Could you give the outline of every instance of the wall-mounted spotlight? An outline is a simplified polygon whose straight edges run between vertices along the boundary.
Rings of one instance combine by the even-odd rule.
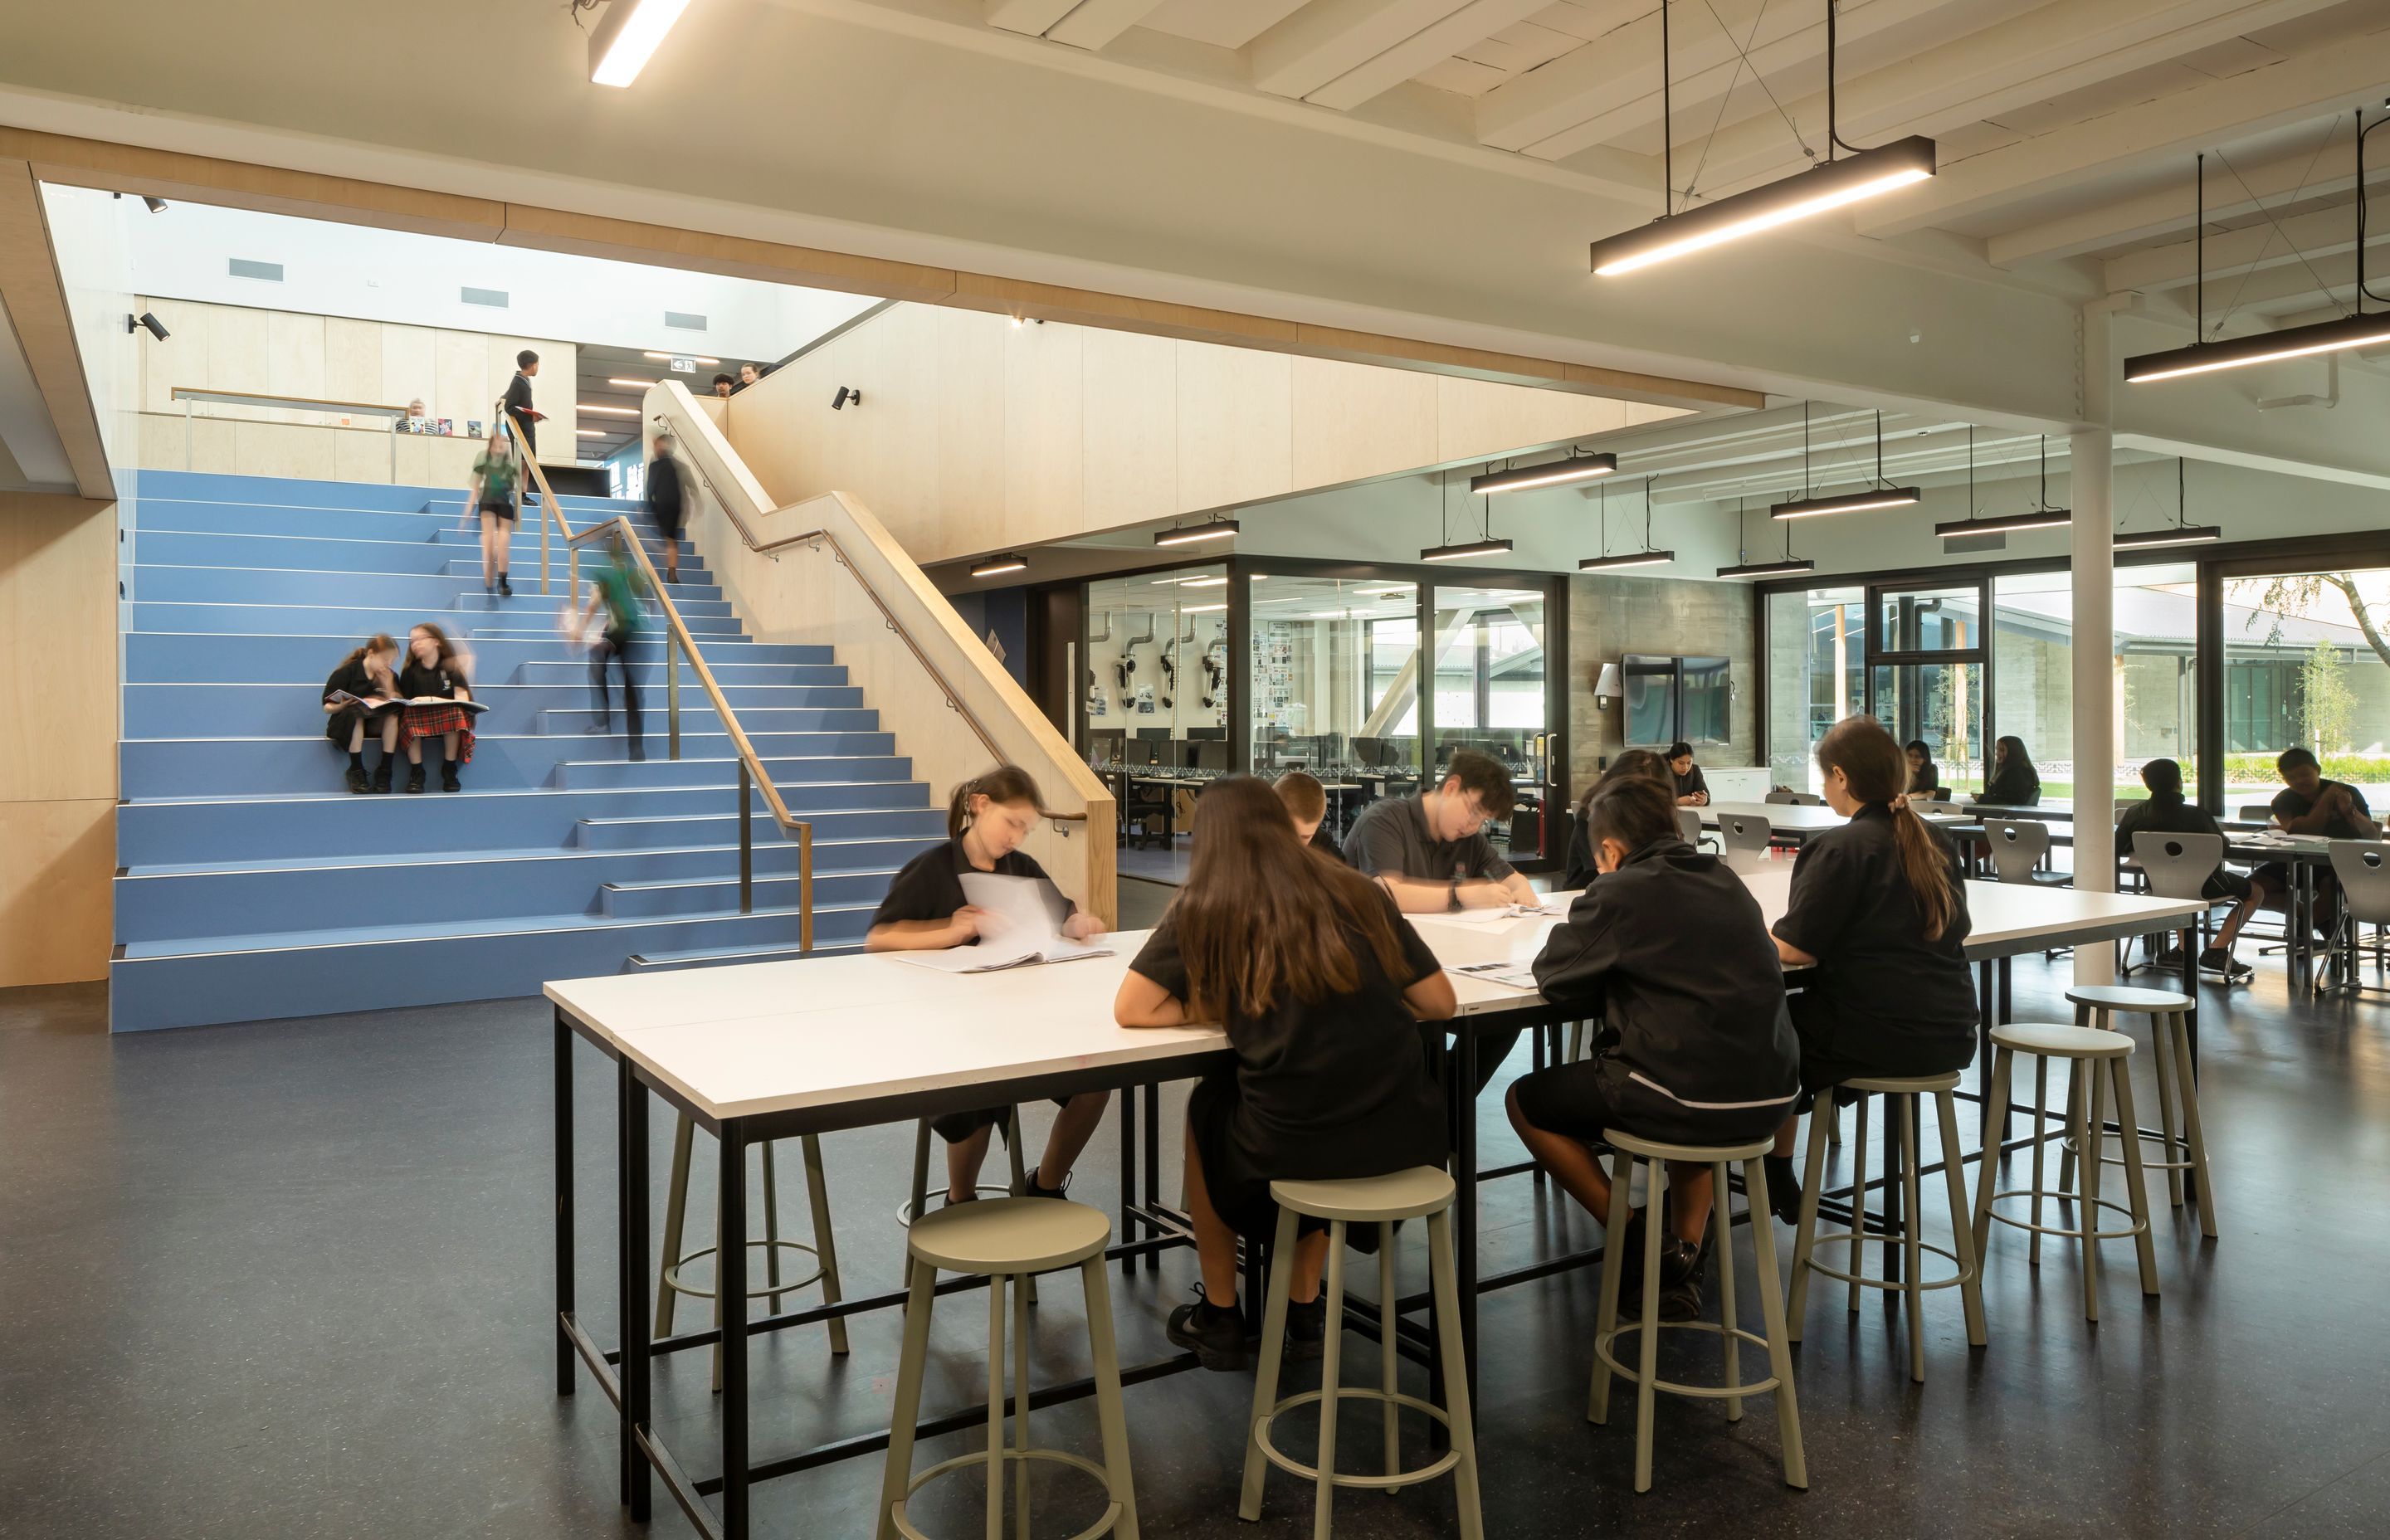
[[[162,199],[148,195],[141,195],[142,201],[152,214],[165,212],[169,206]],[[120,199],[125,195],[121,191],[111,194],[114,199]]]
[[[1024,557],[1018,554],[1006,554],[987,558],[970,568],[970,574],[974,580],[1025,570],[1028,564]]]
[[[860,391],[851,387],[840,386],[834,395],[831,404],[833,410],[841,410],[850,403],[859,404],[863,398]]]
[[[135,315],[127,314],[127,327],[128,333],[146,328],[159,340],[167,340],[170,335],[168,330],[153,313],[145,312]]]

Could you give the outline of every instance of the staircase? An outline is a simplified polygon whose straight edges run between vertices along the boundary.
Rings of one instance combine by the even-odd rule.
[[[515,536],[511,601],[482,593],[477,532],[458,527],[458,491],[142,470],[122,622],[122,706],[111,1021],[121,1031],[533,995],[549,979],[795,955],[799,854],[755,800],[753,913],[739,914],[736,758],[707,697],[684,667],[682,758],[669,759],[661,623],[637,663],[649,758],[630,763],[618,704],[612,735],[600,735],[585,664],[554,624],[564,592],[562,545],[554,550],[556,594],[539,595],[537,525]],[[816,951],[854,949],[895,869],[944,836],[943,815],[828,648],[756,643],[685,541],[674,600],[792,814],[814,826]],[[397,636],[428,619],[470,648],[483,716],[461,792],[352,796],[322,727],[321,682],[343,656],[377,630]],[[661,565],[662,542],[636,504],[568,495],[560,503],[573,527],[628,512]]]

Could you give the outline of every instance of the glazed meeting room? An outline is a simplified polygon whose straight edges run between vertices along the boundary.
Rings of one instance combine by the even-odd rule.
[[[2390,1457],[2369,1305],[2390,1253],[2390,6],[2365,0],[443,0],[388,16],[287,0],[94,0],[0,13],[0,643],[17,661],[0,699],[0,1534],[40,1540],[1357,1537],[2366,1540],[2390,1534]]]

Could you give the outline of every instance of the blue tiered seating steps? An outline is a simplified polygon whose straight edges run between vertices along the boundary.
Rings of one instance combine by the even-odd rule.
[[[511,601],[482,594],[477,532],[460,527],[461,491],[159,471],[139,472],[123,619],[122,728],[111,1014],[121,1031],[531,995],[554,978],[796,954],[798,853],[755,801],[754,913],[739,914],[737,767],[727,736],[690,670],[682,670],[683,758],[669,760],[661,618],[638,662],[649,759],[631,763],[619,698],[611,734],[601,735],[585,662],[559,633],[564,553],[554,549],[556,593],[539,595],[536,525],[515,536]],[[686,542],[673,597],[791,812],[814,824],[816,950],[854,948],[894,869],[943,837],[943,815],[828,648],[755,643]],[[437,750],[427,745],[428,791],[354,796],[342,784],[346,760],[322,736],[321,683],[336,663],[376,630],[399,637],[425,620],[463,639],[475,656],[476,697],[488,704],[460,793],[438,791]],[[637,504],[570,495],[559,500],[573,528],[626,512],[662,568],[662,541]]]

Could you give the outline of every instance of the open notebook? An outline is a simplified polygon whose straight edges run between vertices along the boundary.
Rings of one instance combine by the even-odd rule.
[[[972,973],[1111,955],[1111,948],[1101,943],[1083,943],[1061,935],[1060,928],[1071,916],[1068,903],[1052,884],[1042,879],[968,871],[958,878],[968,902],[985,912],[978,943],[939,951],[909,951],[893,954],[900,961],[951,973]]]

